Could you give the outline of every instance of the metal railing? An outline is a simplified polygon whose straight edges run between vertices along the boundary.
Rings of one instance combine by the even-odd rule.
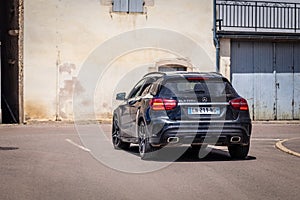
[[[231,0],[217,0],[216,3],[216,24],[219,30],[228,30],[228,28],[251,29],[255,31],[268,30],[272,30],[283,31],[283,30],[296,32],[300,30],[300,3],[279,2],[263,1],[247,1],[239,0],[235,1]]]

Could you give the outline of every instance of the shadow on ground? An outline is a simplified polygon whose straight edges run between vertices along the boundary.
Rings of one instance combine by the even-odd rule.
[[[196,151],[190,148],[187,149],[179,158],[175,160],[173,159],[173,155],[178,153],[178,151],[182,151],[181,147],[176,147],[178,148],[169,148],[165,150],[165,151],[155,155],[155,157],[150,161],[167,162],[206,162],[227,161],[243,161],[256,160],[256,157],[250,156],[249,155],[246,159],[240,160],[234,160],[232,159],[227,151],[218,149],[211,148],[209,147],[203,150],[203,155],[207,155],[202,158],[199,158],[199,151]],[[127,152],[137,156],[139,157],[138,147],[136,146],[132,146]]]
[[[0,151],[3,151],[16,150],[20,148],[16,147],[1,147],[0,145]]]

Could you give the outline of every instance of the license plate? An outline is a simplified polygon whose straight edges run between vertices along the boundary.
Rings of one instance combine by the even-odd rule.
[[[192,114],[190,115],[197,114],[212,115],[219,115],[220,113],[220,108],[218,107],[189,107],[188,110],[188,114]]]

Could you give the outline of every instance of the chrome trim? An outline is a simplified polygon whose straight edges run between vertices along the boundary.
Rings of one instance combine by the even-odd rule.
[[[233,143],[239,143],[241,141],[241,137],[239,136],[233,136],[230,138],[230,142]],[[236,141],[236,139],[237,139],[237,140]]]
[[[167,142],[172,144],[177,143],[179,142],[179,138],[177,137],[169,137],[167,140]]]
[[[188,120],[184,121],[186,120],[182,121],[180,120],[176,121],[172,121],[166,120],[166,123],[181,123],[179,124],[188,123],[197,123],[197,124],[201,123],[199,124],[204,123],[233,123],[238,121],[232,120],[204,120],[206,121],[202,120],[201,121],[197,120]]]
[[[179,106],[202,106],[215,105],[213,106],[217,105],[221,105],[220,106],[224,105],[225,106],[229,105],[229,102],[201,102],[199,103],[178,103]]]

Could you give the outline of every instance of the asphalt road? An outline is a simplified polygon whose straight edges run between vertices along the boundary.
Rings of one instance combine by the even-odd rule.
[[[300,124],[254,124],[250,153],[248,159],[237,161],[230,160],[228,153],[224,148],[213,149],[210,147],[205,151],[210,152],[206,157],[199,159],[190,149],[176,161],[165,160],[143,161],[137,156],[137,148],[133,146],[129,152],[112,150],[109,144],[110,125],[101,125],[101,129],[108,137],[103,137],[93,131],[90,125],[83,125],[79,128],[75,129],[73,124],[35,124],[33,125],[0,125],[0,200],[13,199],[31,200],[38,199],[98,199],[102,200],[111,199],[216,199],[290,199],[300,199],[300,158],[285,153],[275,148],[275,143],[280,139],[295,138],[300,136]],[[78,135],[78,131],[86,144],[84,149]]]

